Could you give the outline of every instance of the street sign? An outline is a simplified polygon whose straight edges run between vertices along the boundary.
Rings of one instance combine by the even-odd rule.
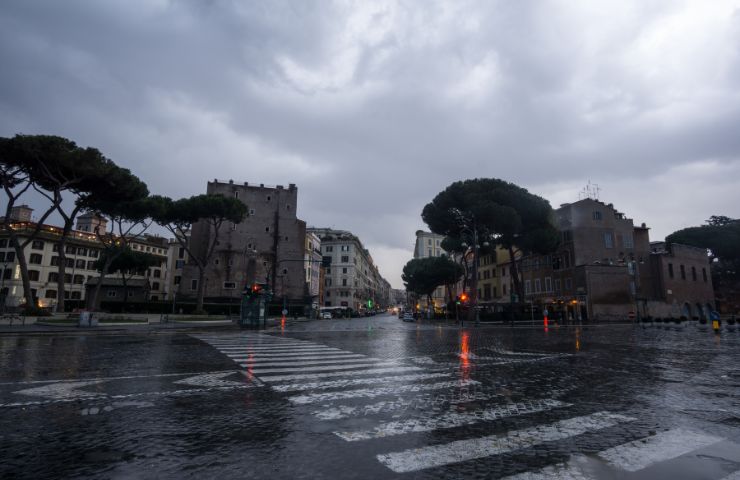
[[[283,317],[284,316],[288,314],[288,310],[287,309],[283,309],[281,313],[282,313]]]

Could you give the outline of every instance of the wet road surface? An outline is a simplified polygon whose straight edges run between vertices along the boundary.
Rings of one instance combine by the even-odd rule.
[[[217,329],[188,333],[95,335],[0,336],[0,478],[447,478],[740,479],[740,331],[725,330],[719,335],[700,325],[525,327],[459,328],[451,325],[405,324],[393,316],[294,323],[262,332]]]

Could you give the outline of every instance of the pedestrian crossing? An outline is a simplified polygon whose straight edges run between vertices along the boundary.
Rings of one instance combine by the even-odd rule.
[[[350,444],[373,441],[375,460],[386,469],[401,475],[438,468],[449,468],[525,452],[548,445],[567,442],[588,434],[598,435],[611,429],[634,433],[614,436],[627,442],[610,446],[587,456],[574,452],[567,461],[507,476],[507,480],[564,479],[589,479],[618,477],[686,456],[696,455],[697,451],[729,440],[684,427],[645,435],[634,413],[607,411],[584,411],[560,398],[570,390],[551,390],[539,398],[523,398],[500,392],[469,376],[468,366],[478,361],[487,366],[528,361],[542,362],[560,356],[498,350],[479,355],[469,352],[458,363],[422,357],[394,360],[382,359],[310,341],[253,333],[196,335],[243,367],[245,375],[283,395],[298,415],[306,415],[329,425],[334,437]],[[486,432],[489,425],[498,428],[504,425],[520,425],[499,433]],[[740,471],[712,480],[740,480]],[[384,444],[390,438],[402,440]]]

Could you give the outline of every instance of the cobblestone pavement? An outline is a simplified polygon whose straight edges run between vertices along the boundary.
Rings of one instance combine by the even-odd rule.
[[[448,324],[404,323],[391,315],[366,318],[288,323],[262,332],[217,329],[186,333],[123,332],[119,335],[0,336],[0,478],[364,478],[655,479],[740,479],[740,331],[725,330],[719,335],[700,325],[525,327],[459,327]]]

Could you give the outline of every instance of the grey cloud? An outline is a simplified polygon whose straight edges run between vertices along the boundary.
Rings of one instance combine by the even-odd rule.
[[[452,181],[470,177],[495,176],[511,180],[559,202],[577,199],[578,186],[590,179],[602,183],[616,205],[636,206],[631,216],[659,226],[652,233],[659,235],[717,212],[738,216],[739,196],[716,175],[692,176],[690,167],[715,162],[715,171],[736,171],[740,155],[740,138],[735,132],[740,119],[739,74],[740,17],[730,3],[622,2],[575,5],[567,2],[283,2],[17,1],[0,4],[0,136],[19,132],[60,134],[96,147],[143,178],[154,192],[180,197],[202,192],[208,179],[219,178],[273,184],[297,183],[300,190],[299,214],[311,224],[351,229],[368,244],[382,248],[384,262],[396,255],[393,271],[409,257],[422,206]],[[718,190],[723,197],[670,195],[670,186]],[[654,197],[672,199],[669,209]],[[639,194],[628,186],[642,185]]]

